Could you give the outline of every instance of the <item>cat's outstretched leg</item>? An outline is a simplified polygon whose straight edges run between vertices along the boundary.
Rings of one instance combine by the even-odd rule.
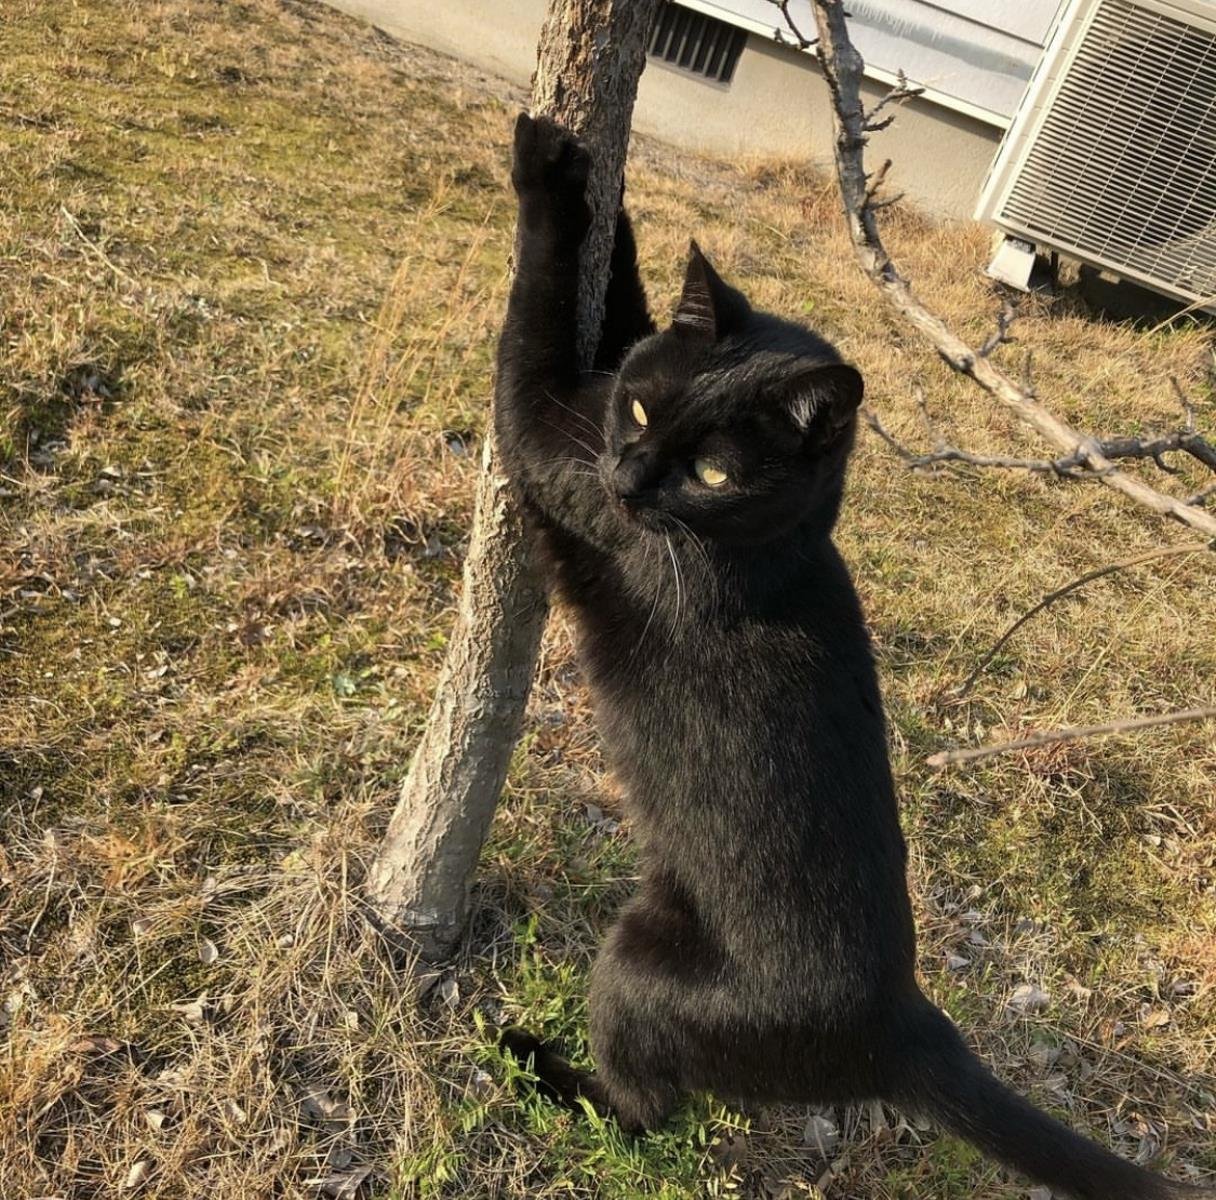
[[[522,406],[543,405],[548,393],[562,394],[576,386],[579,374],[577,356],[577,306],[579,250],[590,222],[585,190],[590,161],[587,152],[570,133],[548,118],[521,114],[516,121],[512,178],[519,205],[514,278],[509,298],[499,352],[499,387],[505,415],[510,416]]]
[[[516,122],[512,179],[519,201],[515,272],[499,347],[495,410],[496,428],[506,468],[516,479],[549,489],[556,481],[560,506],[568,507],[568,480],[582,482],[603,448],[599,419],[588,413],[577,354],[579,251],[590,221],[585,191],[590,160],[586,151],[570,133],[549,119],[524,114]],[[571,472],[572,465],[585,473],[580,476]]]
[[[577,1110],[580,1096],[588,1098],[600,1113],[614,1115],[624,1130],[635,1133],[658,1127],[688,1089],[683,1082],[697,1022],[681,1002],[681,989],[671,989],[672,976],[696,973],[704,962],[712,972],[713,947],[705,944],[678,892],[651,878],[640,896],[625,908],[600,952],[592,972],[590,995],[590,1041],[597,1069],[594,1073],[578,1071],[552,1049],[520,1029],[507,1029],[500,1043],[522,1062],[531,1057],[543,1094]]]
[[[663,1008],[648,1002],[647,985],[639,981],[629,984],[603,964],[603,953],[592,982],[590,1031],[593,1055],[597,1064],[596,1082],[602,1101],[627,1132],[639,1133],[659,1126],[677,1105],[684,1090],[673,1073],[677,1064],[672,1061],[666,1024],[657,1016]]]

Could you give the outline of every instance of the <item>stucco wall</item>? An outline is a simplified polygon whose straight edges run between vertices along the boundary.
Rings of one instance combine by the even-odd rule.
[[[730,87],[714,84],[651,60],[642,76],[634,127],[680,146],[733,157],[809,157],[826,165],[831,161],[831,128],[827,88],[813,60],[750,34]],[[994,128],[924,101],[908,102],[893,126],[871,138],[871,162],[893,159],[890,184],[926,210],[940,216],[970,217],[1000,136]],[[546,0],[330,0],[340,7],[366,18],[401,37],[459,57],[520,84],[529,82]],[[880,84],[867,88],[874,100],[886,90]]]

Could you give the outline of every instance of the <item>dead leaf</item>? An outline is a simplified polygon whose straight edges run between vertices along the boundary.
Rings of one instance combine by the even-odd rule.
[[[149,1128],[153,1132],[160,1132],[167,1120],[167,1114],[160,1110],[155,1109],[151,1109],[144,1112],[145,1120]]]
[[[132,1190],[142,1185],[148,1178],[151,1168],[147,1160],[140,1160],[133,1164],[128,1173],[123,1184],[124,1190]]]
[[[357,1193],[360,1186],[371,1172],[371,1167],[359,1166],[308,1181],[312,1185],[317,1187],[322,1194],[336,1200],[351,1200]]]
[[[206,1018],[207,1000],[205,992],[194,1000],[176,1003],[169,1006],[171,1010],[180,1013],[189,1022],[193,1024],[203,1024]]]
[[[1140,1017],[1141,1025],[1147,1029],[1155,1029],[1167,1026],[1171,1023],[1172,1018],[1170,1012],[1163,1008],[1153,1008],[1146,1006],[1141,1010]]]
[[[317,1121],[323,1121],[339,1127],[345,1127],[353,1123],[355,1115],[349,1104],[341,1100],[336,1100],[320,1085],[312,1085],[303,1091],[300,1102],[303,1115]]]
[[[200,943],[198,949],[198,957],[200,962],[204,965],[210,966],[218,960],[219,956],[219,951],[215,944],[207,938],[203,938]]]
[[[456,1008],[459,1003],[460,996],[459,985],[454,977],[447,977],[437,987],[437,994],[440,1000],[448,1007],[452,1009]]]
[[[1016,987],[1006,1002],[1007,1008],[1022,1015],[1028,1015],[1044,1011],[1050,1005],[1050,994],[1033,984],[1027,983]]]
[[[113,1054],[122,1050],[124,1044],[109,1036],[97,1035],[89,1035],[78,1039],[70,1045],[69,1049],[76,1053],[90,1053]]]
[[[740,1167],[748,1158],[748,1144],[746,1135],[740,1132],[725,1133],[711,1147],[711,1154],[719,1169],[728,1172]]]
[[[823,1158],[831,1160],[840,1142],[840,1135],[835,1123],[822,1115],[812,1114],[804,1125],[803,1138],[804,1144],[813,1149]]]
[[[1036,1042],[1031,1048],[1028,1054],[1029,1060],[1041,1069],[1046,1070],[1055,1065],[1061,1056],[1061,1048],[1042,1042]]]

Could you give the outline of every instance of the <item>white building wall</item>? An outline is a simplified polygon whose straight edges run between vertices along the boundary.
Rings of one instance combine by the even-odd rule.
[[[683,147],[736,158],[794,157],[830,166],[832,158],[830,110],[826,87],[813,58],[751,33],[729,88],[650,60],[642,77],[634,121],[636,129]],[[889,185],[934,215],[969,218],[1001,134],[998,127],[921,99],[904,104],[894,125],[871,139],[871,161],[894,160]],[[463,59],[523,86],[530,81],[546,0],[330,0],[339,7],[363,17],[404,38]],[[866,85],[872,100],[886,92],[886,84]]]

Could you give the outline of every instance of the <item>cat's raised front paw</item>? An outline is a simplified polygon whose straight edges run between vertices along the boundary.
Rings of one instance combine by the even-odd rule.
[[[515,126],[512,183],[521,197],[531,193],[542,193],[554,199],[566,202],[583,199],[591,157],[574,135],[547,116],[532,117],[527,113],[520,113]]]

